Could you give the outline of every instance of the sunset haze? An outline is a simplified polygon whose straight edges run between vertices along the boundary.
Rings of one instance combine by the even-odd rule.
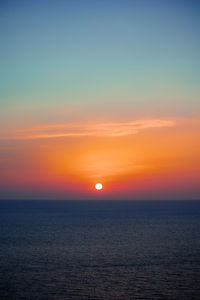
[[[169,200],[200,199],[200,42],[199,33],[200,21],[199,16],[200,6],[198,1],[62,1],[48,1],[0,1],[0,27],[1,35],[0,60],[0,199],[90,199],[132,199]],[[104,186],[100,192],[96,191],[95,186],[99,181]]]

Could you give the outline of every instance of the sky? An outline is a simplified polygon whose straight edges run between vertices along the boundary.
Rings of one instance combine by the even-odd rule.
[[[27,1],[0,0],[0,199],[148,199],[162,200],[200,199],[200,2],[191,0],[131,0],[97,0],[43,0]],[[94,187],[97,182],[103,183],[102,191],[96,191]]]

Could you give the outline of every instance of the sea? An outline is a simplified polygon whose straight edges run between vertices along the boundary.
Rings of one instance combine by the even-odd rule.
[[[107,201],[103,200],[77,201],[54,201],[6,200],[0,202],[0,299],[16,300],[21,299],[27,300],[76,299],[168,299],[200,299],[200,201]]]

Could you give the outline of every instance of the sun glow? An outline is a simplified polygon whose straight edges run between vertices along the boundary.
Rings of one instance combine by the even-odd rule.
[[[104,186],[100,183],[96,183],[95,186],[96,190],[101,190],[103,187]]]

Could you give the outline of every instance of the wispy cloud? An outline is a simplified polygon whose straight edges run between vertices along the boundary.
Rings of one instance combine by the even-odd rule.
[[[21,140],[32,139],[45,139],[49,138],[70,137],[93,136],[114,137],[130,135],[136,134],[140,131],[149,128],[171,127],[175,125],[175,122],[171,120],[155,119],[150,119],[148,120],[140,120],[128,122],[116,122],[94,123],[77,123],[51,124],[44,125],[12,131],[0,131],[0,139],[8,140],[9,139]]]

